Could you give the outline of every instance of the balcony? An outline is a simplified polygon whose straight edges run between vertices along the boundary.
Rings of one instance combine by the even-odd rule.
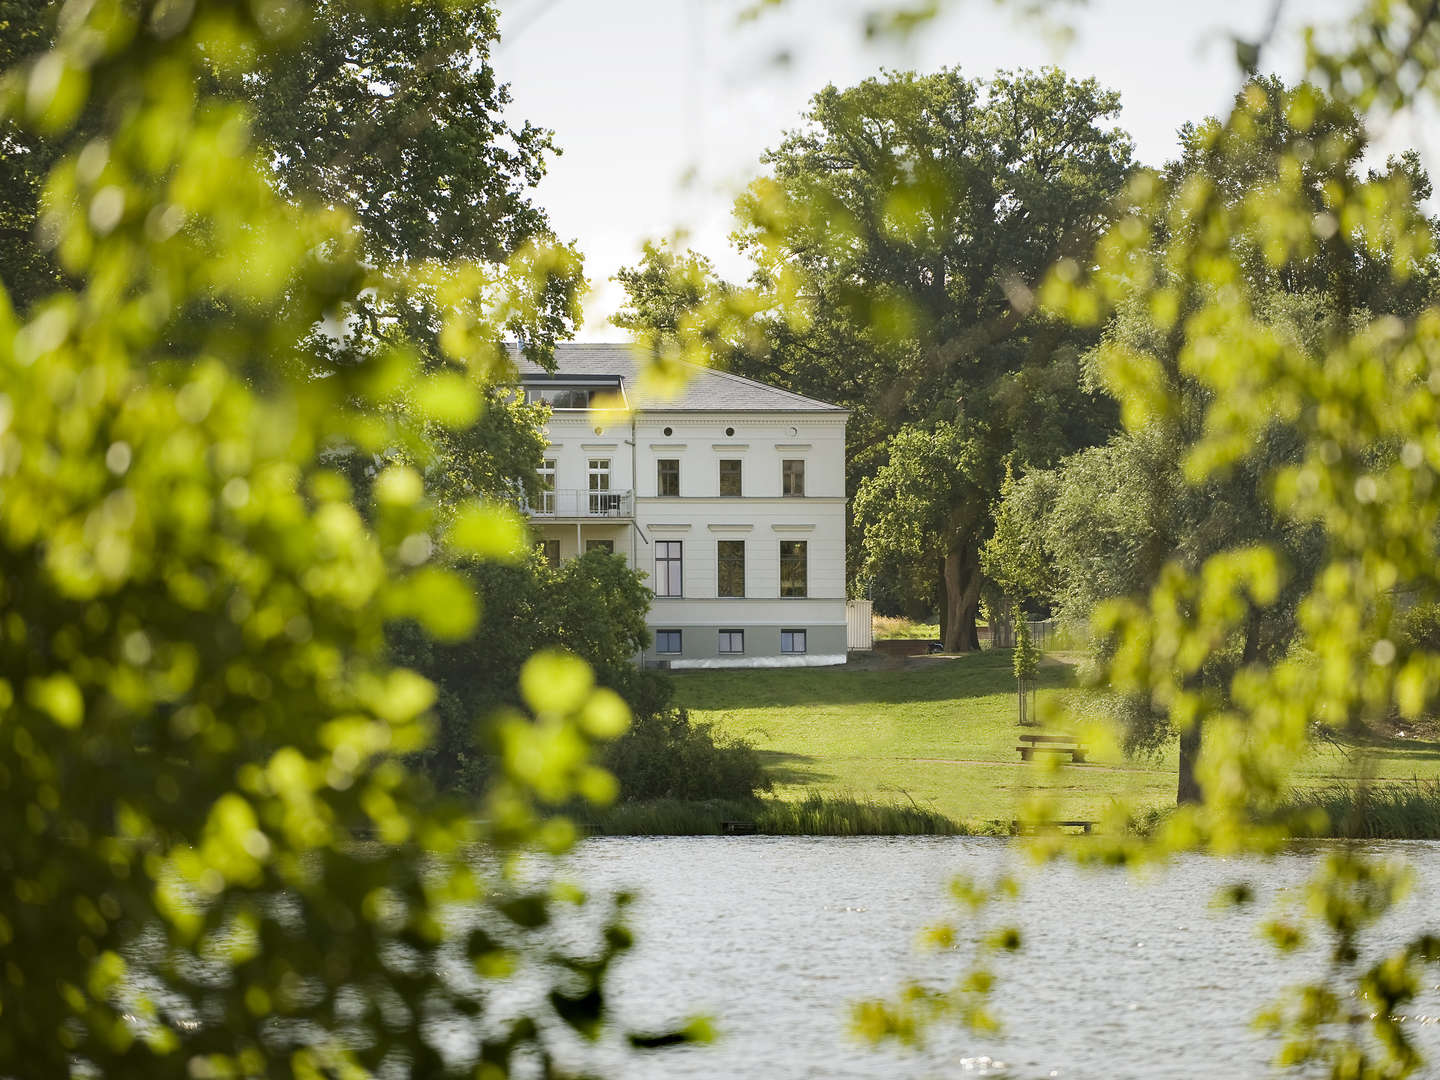
[[[628,519],[634,516],[633,493],[629,491],[611,490],[596,491],[559,489],[540,493],[539,504],[527,507],[527,512],[531,517],[557,519]]]

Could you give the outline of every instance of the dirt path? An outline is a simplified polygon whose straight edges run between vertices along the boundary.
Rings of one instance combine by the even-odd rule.
[[[1146,775],[1168,775],[1169,769],[1149,769],[1109,765],[1087,762],[1082,764],[1066,764],[1062,768]],[[1034,762],[1014,761],[1002,761],[971,759],[914,758],[909,760],[917,762],[954,765],[978,765],[1024,767],[1034,767]]]

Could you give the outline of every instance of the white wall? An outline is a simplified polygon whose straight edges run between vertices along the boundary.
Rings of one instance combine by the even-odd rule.
[[[556,489],[584,491],[588,485],[587,462],[597,456],[611,459],[611,491],[635,491],[635,523],[616,530],[616,548],[654,581],[656,541],[677,540],[683,544],[683,597],[655,599],[648,621],[651,626],[844,626],[846,530],[844,413],[743,413],[649,412],[607,425],[593,414],[561,412],[551,418],[546,456],[556,459]],[[744,540],[746,555],[746,598],[718,598],[717,541]],[[801,540],[807,544],[807,596],[802,598],[779,596],[780,541]],[[738,498],[719,495],[719,461],[736,458],[742,462],[742,493]],[[657,496],[657,460],[674,459],[680,462],[680,496]],[[782,461],[789,459],[804,461],[804,496],[782,496]],[[563,558],[577,551],[574,524],[549,524],[537,522],[539,534],[561,538]],[[610,528],[596,521],[583,525],[584,536],[613,535]]]

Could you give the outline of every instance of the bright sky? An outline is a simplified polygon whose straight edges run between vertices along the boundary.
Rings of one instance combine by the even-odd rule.
[[[1019,3],[998,7],[989,0],[950,0],[946,14],[904,47],[864,42],[861,15],[886,0],[787,0],[777,12],[742,27],[736,17],[746,0],[502,0],[502,44],[493,59],[500,77],[512,85],[511,121],[528,120],[553,130],[564,155],[553,162],[537,196],[561,238],[578,240],[593,287],[581,340],[621,340],[626,335],[606,322],[623,301],[623,291],[609,280],[620,267],[637,261],[642,240],[681,231],[727,275],[742,278],[747,268],[726,243],[734,194],[759,170],[758,155],[798,123],[810,97],[825,84],[851,85],[886,67],[928,70],[951,65],[971,76],[988,76],[996,70],[1058,63],[1076,78],[1093,75],[1123,96],[1121,125],[1133,133],[1140,161],[1159,165],[1174,154],[1178,126],[1224,110],[1238,85],[1230,34],[1256,35],[1268,19],[1270,0],[1095,0],[1067,11],[1075,35],[1068,45],[1012,13]],[[1327,20],[1351,7],[1345,0],[1294,0],[1284,9],[1289,19]],[[1294,36],[1285,34],[1261,66],[1287,76],[1297,68]],[[1423,144],[1421,124],[1410,121],[1380,137],[1388,148]]]

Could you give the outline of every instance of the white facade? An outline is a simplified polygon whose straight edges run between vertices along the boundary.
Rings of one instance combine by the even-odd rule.
[[[553,558],[567,559],[600,542],[645,573],[656,595],[647,620],[653,637],[643,659],[675,667],[802,666],[844,663],[846,652],[844,410],[728,374],[699,369],[679,399],[651,402],[637,391],[630,347],[571,345],[558,348],[554,375],[521,365],[526,391],[553,401],[544,474],[549,489],[532,512],[532,523]],[[593,412],[583,406],[585,392],[613,394],[618,388],[632,408],[627,414]]]

